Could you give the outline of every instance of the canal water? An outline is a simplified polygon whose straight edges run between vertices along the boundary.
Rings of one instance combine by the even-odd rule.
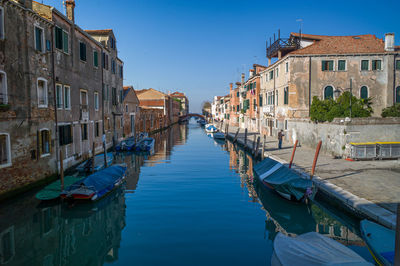
[[[129,171],[126,185],[98,202],[91,204],[79,204],[71,207],[57,202],[44,204],[34,198],[35,190],[0,205],[0,265],[101,265],[105,264],[122,265],[269,265],[273,249],[273,239],[279,231],[292,236],[311,231],[316,231],[332,238],[347,246],[371,262],[372,258],[360,236],[357,219],[345,214],[319,199],[309,206],[288,202],[262,186],[253,178],[252,167],[256,162],[242,150],[228,142],[217,142],[207,136],[197,123],[193,121],[187,125],[176,125],[170,129],[156,135],[155,155],[141,156],[130,154],[118,155],[116,160],[127,164]]]

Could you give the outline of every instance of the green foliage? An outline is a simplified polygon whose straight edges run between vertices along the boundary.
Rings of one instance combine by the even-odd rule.
[[[363,99],[359,99],[354,96],[351,96],[350,92],[345,92],[336,100],[331,99],[321,100],[314,95],[312,103],[310,110],[311,121],[320,122],[331,121],[335,118],[346,117],[370,117],[373,112],[371,105],[371,98]],[[350,113],[350,98],[351,100],[351,116]]]
[[[381,116],[384,117],[400,117],[400,103],[397,103],[392,106],[388,107],[384,109],[383,110]]]

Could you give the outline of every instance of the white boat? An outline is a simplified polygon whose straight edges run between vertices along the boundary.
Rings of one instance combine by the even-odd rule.
[[[294,237],[290,237],[280,233],[278,233],[274,241],[273,248],[274,246],[274,252],[271,259],[271,265],[276,266],[297,265],[295,266],[334,265],[358,266],[365,265],[372,266],[373,264],[369,263],[356,253],[340,243],[334,240],[315,232],[310,232]]]
[[[212,137],[215,139],[225,139],[225,135],[224,134],[220,132],[215,132],[217,133],[212,133]]]
[[[206,132],[209,133],[214,133],[218,132],[218,129],[213,125],[209,125],[211,126],[206,127],[208,126],[205,127]]]

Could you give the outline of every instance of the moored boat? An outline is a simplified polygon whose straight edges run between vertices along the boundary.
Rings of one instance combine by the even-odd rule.
[[[150,137],[146,137],[138,142],[136,146],[135,150],[141,152],[146,152],[150,151],[154,149],[155,139]]]
[[[90,158],[89,159],[85,161],[76,167],[76,170],[79,172],[88,172],[92,171],[93,160],[94,159]],[[94,171],[98,171],[105,168],[104,159],[104,153],[103,153],[95,156],[94,161]],[[108,166],[112,164],[113,159],[113,155],[112,153],[108,153],[106,154],[107,166]]]
[[[371,254],[378,265],[394,265],[395,245],[395,231],[387,228],[376,223],[372,222],[368,220],[362,220],[360,223],[360,229],[362,236],[366,243]]]
[[[37,199],[42,200],[48,201],[49,200],[53,200],[59,198],[62,191],[61,186],[61,181],[62,180],[58,179],[57,180],[51,183],[39,191],[35,196]],[[64,187],[66,188],[78,181],[82,180],[85,177],[77,176],[65,176],[64,179]]]
[[[220,132],[214,132],[216,133],[212,133],[212,137],[215,139],[225,139],[225,134],[224,134]]]
[[[130,137],[122,141],[117,145],[116,146],[116,151],[130,151],[134,150],[136,142],[134,137]]]
[[[278,232],[273,244],[274,250],[271,260],[271,265],[276,266],[296,265],[300,266],[327,265],[351,265],[357,266],[366,265],[370,266],[374,265],[368,262],[356,253],[340,243],[332,239],[315,232],[310,232],[294,237],[290,237]]]
[[[286,199],[296,201],[308,200],[308,199],[312,200],[316,193],[317,189],[313,184],[312,180],[303,178],[282,164],[276,161],[269,158],[267,158],[262,161],[253,167],[253,172],[265,186],[276,191],[280,195]]]
[[[126,170],[126,166],[122,165],[114,165],[109,167],[92,174],[81,180],[76,182],[68,187],[60,193],[61,198],[75,200],[88,200],[92,201],[97,200],[101,198],[114,189],[122,184],[125,178]]]
[[[214,133],[218,132],[218,129],[213,125],[206,126],[208,125],[205,126],[205,131],[208,133]]]

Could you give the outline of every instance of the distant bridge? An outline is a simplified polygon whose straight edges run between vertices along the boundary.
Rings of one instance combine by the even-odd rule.
[[[186,119],[186,118],[197,117],[204,119],[205,119],[205,116],[200,114],[194,113],[189,113],[189,114],[182,116],[179,117],[179,119],[180,121]]]

